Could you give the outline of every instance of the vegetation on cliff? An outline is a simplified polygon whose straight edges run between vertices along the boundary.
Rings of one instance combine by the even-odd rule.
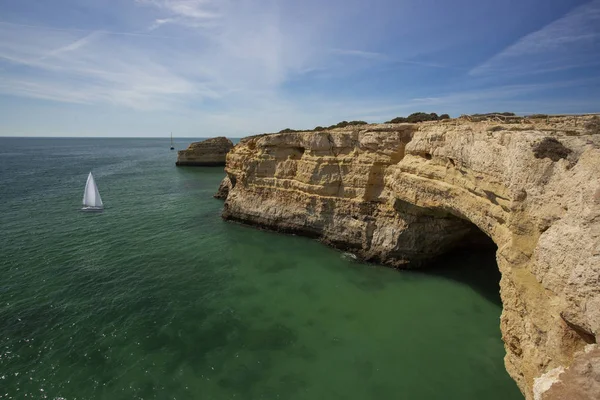
[[[552,116],[545,114],[535,114],[523,116],[519,116],[512,112],[493,112],[489,113],[463,114],[458,118],[472,122],[494,121],[500,124],[512,124],[521,123],[525,121],[532,123],[541,122],[538,120],[543,120],[547,123]],[[448,120],[452,118],[447,114],[443,114],[439,115],[435,113],[416,112],[411,114],[407,117],[397,117],[385,122],[387,124],[410,123],[416,123],[432,121]],[[278,133],[313,132],[323,131],[351,126],[357,126],[370,124],[368,122],[360,120],[344,121],[328,126],[317,126],[311,130],[299,130],[288,128],[279,131]],[[600,133],[600,118],[596,116],[586,122],[586,126],[591,133]],[[496,126],[487,129],[493,131],[508,129],[501,126]],[[512,130],[521,130],[517,125],[509,129]],[[577,134],[573,131],[566,131],[567,135]]]
[[[471,117],[481,117],[500,116],[514,116],[517,114],[510,112],[491,112],[493,113],[474,114],[471,115]]]
[[[369,122],[358,120],[353,121],[342,121],[336,124],[328,126],[329,127],[318,126],[311,130],[298,130],[287,128],[280,131],[277,133],[290,133],[306,131],[321,131],[338,128],[343,128],[348,126],[361,125],[367,125]]]
[[[447,114],[438,115],[437,113],[431,113],[418,112],[411,114],[407,117],[397,117],[385,123],[415,123],[429,121],[435,121],[439,120],[450,119],[450,116]]]
[[[549,158],[553,161],[557,161],[561,159],[566,158],[573,151],[566,147],[559,141],[553,137],[545,137],[541,142],[534,146],[534,156],[539,159],[545,158]]]

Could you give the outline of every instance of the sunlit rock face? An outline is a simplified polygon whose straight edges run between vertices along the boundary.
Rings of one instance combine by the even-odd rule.
[[[355,126],[325,131],[261,135],[244,139],[228,154],[226,169],[229,180],[223,214],[225,218],[284,232],[292,232],[316,237],[333,246],[350,251],[365,259],[403,268],[417,267],[457,246],[478,246],[484,233],[495,242],[497,263],[502,275],[500,284],[503,307],[501,330],[507,353],[505,359],[506,368],[528,399],[533,398],[534,379],[558,367],[569,368],[576,353],[588,343],[594,343],[600,331],[600,119],[595,116],[563,117],[492,119],[475,122],[467,118],[415,124],[388,124]]]
[[[600,346],[596,344],[587,345],[584,350],[576,353],[573,362],[568,368],[558,367],[539,377],[534,380],[534,400],[577,400],[600,399]]]
[[[178,151],[176,166],[224,166],[225,164],[227,154],[233,147],[233,143],[228,139],[224,137],[217,137],[198,142],[191,143],[187,149]]]

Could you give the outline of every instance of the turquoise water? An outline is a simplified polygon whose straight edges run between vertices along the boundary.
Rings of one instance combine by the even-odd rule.
[[[279,235],[221,221],[222,201],[211,198],[224,174],[220,168],[175,168],[175,152],[168,151],[168,141],[151,139],[0,139],[0,399],[489,399],[516,399],[523,398],[503,367],[504,352],[499,330],[498,272],[491,254],[457,254],[427,272],[403,272],[355,262],[338,252],[303,237]],[[78,213],[88,171],[92,170],[107,210],[101,214]]]

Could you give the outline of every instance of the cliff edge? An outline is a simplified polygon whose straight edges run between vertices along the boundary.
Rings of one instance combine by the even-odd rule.
[[[234,147],[232,141],[224,137],[217,137],[198,142],[191,143],[187,149],[178,151],[176,166],[224,166],[226,161],[226,154]]]
[[[227,156],[227,181],[220,197],[226,197],[223,218],[281,231],[310,235],[336,247],[352,251],[364,259],[402,268],[412,268],[459,245],[476,245],[490,239],[497,246],[496,257],[502,276],[500,284],[503,307],[501,329],[506,351],[505,366],[528,399],[534,398],[534,381],[555,368],[568,369],[587,344],[597,347],[596,339],[600,331],[600,118],[596,116],[560,116],[537,118],[487,119],[475,122],[467,118],[412,124],[385,124],[354,126],[324,131],[261,135],[243,139]],[[597,380],[588,384],[597,390],[600,384]],[[544,399],[543,391],[538,391],[535,397]]]

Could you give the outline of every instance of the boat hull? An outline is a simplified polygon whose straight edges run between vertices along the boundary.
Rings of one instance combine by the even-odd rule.
[[[79,211],[86,212],[94,212],[96,213],[103,212],[104,209],[100,207],[84,207]]]

